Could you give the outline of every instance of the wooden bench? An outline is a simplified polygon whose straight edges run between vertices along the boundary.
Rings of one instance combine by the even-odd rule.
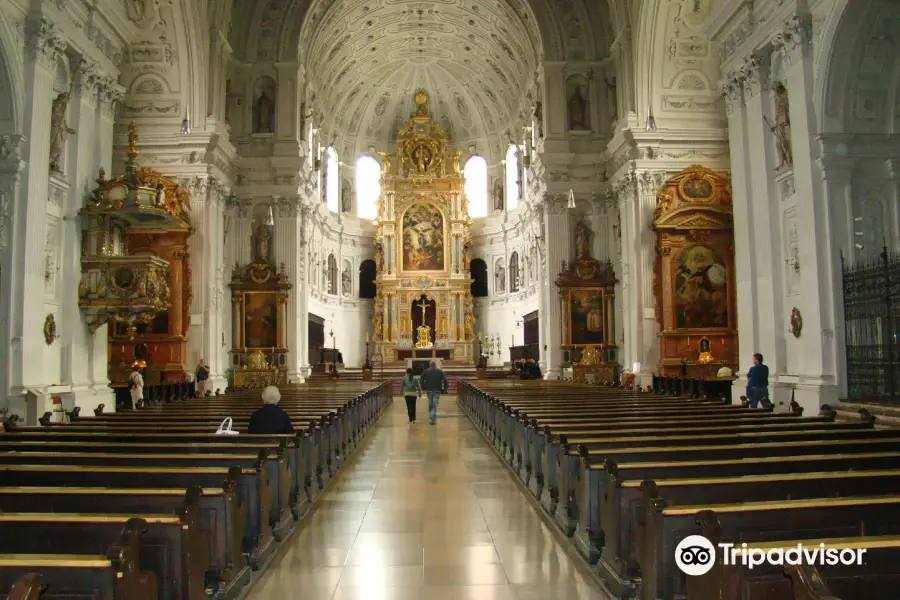
[[[159,600],[158,581],[153,573],[142,570],[140,551],[141,539],[146,529],[146,524],[136,519],[126,524],[120,532],[115,544],[106,549],[105,553],[68,555],[59,553],[47,554],[28,554],[22,553],[0,554],[0,595],[8,594],[11,599],[19,595],[26,599],[38,596],[46,600],[81,600],[88,598],[99,600]]]
[[[725,565],[721,556],[717,556],[716,565],[705,575],[686,578],[687,600],[895,600],[900,582],[900,535],[867,535],[859,537],[783,540],[761,543],[752,543],[747,546],[766,552],[773,550],[788,551],[801,545],[812,550],[824,546],[829,549],[856,552],[864,549],[862,565],[823,564],[817,560],[815,565],[787,565],[783,567],[766,563],[750,569],[740,564]],[[714,536],[709,540],[717,547],[723,540]]]

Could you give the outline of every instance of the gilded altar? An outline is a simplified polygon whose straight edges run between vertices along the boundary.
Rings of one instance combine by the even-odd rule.
[[[258,388],[274,385],[287,384],[287,377],[286,370],[270,363],[263,351],[257,350],[248,354],[244,365],[235,367],[232,371],[232,387],[237,389]]]
[[[737,322],[731,185],[727,178],[696,164],[667,180],[657,191],[657,205],[652,226],[657,235],[657,249],[654,270],[654,289],[656,300],[656,317],[661,327],[659,374],[710,379],[723,365],[737,370]]]
[[[470,223],[464,191],[464,180],[460,171],[460,154],[449,150],[449,141],[442,128],[429,114],[427,93],[420,91],[415,95],[416,109],[398,135],[396,152],[382,153],[382,192],[378,202],[375,252],[377,293],[374,303],[374,353],[382,355],[386,361],[395,361],[408,349],[432,349],[440,351],[442,356],[465,362],[473,362],[475,318],[469,271]]]

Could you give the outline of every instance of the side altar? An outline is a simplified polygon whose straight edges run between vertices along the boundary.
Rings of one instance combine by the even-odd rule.
[[[474,361],[475,320],[469,269],[470,223],[464,191],[464,180],[460,172],[460,154],[448,151],[449,141],[440,125],[432,121],[425,91],[418,91],[415,97],[416,109],[398,135],[396,153],[382,153],[382,192],[378,202],[375,259],[377,272],[374,311],[374,351],[388,361],[401,360],[433,349],[432,356],[469,363]]]

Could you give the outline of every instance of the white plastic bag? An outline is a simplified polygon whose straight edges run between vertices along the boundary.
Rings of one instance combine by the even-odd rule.
[[[215,433],[217,435],[238,435],[240,432],[232,430],[232,418],[228,417],[221,423],[219,427]],[[227,428],[225,427],[227,423]]]

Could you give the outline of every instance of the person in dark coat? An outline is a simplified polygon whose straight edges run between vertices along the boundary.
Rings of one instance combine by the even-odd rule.
[[[294,432],[289,415],[278,406],[281,397],[280,390],[275,386],[267,386],[262,393],[262,398],[264,406],[256,410],[251,417],[248,428],[248,434],[289,434]]]

